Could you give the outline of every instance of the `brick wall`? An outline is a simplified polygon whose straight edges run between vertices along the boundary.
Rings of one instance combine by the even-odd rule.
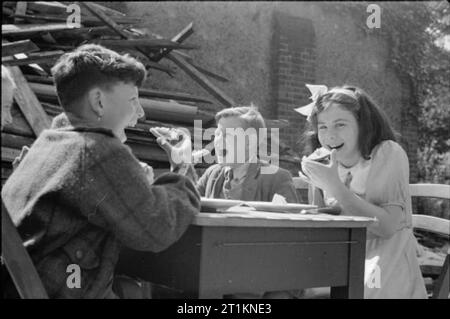
[[[295,108],[309,103],[309,93],[305,87],[305,83],[314,83],[315,81],[315,37],[313,25],[311,20],[292,16],[278,12],[274,12],[274,31],[272,41],[272,63],[271,68],[272,110],[271,115],[279,119],[284,119],[289,120],[290,125],[280,131],[280,139],[298,153],[301,152],[300,138],[305,128],[306,122],[305,118],[293,110]]]
[[[410,171],[410,183],[416,183],[418,180],[418,164],[417,166],[418,156],[417,152],[418,148],[418,119],[419,107],[415,99],[411,96],[412,92],[411,82],[407,77],[403,76],[401,81],[405,84],[402,87],[401,123],[400,132],[401,136],[399,141],[407,153],[409,161]]]

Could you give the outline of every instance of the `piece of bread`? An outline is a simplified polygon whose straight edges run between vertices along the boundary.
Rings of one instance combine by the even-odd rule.
[[[166,139],[168,141],[176,141],[178,140],[180,136],[180,131],[179,133],[176,129],[168,128],[152,128],[151,127],[150,132],[157,137],[161,137]]]
[[[330,154],[331,154],[330,150],[327,149],[323,147],[316,149],[313,153],[308,156],[307,158],[311,160],[323,163],[329,163],[330,159]]]
[[[327,149],[322,147],[317,149],[313,152],[313,153],[308,156],[307,159],[315,161],[321,163],[325,164],[329,164],[331,157],[331,152]],[[300,172],[304,175],[306,175],[301,166],[300,164]]]

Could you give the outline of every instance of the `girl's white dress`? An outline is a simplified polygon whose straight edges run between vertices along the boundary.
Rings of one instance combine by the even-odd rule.
[[[425,286],[418,262],[416,251],[417,242],[412,230],[412,213],[411,198],[409,190],[409,162],[406,154],[400,145],[392,141],[384,141],[373,149],[370,160],[362,160],[349,170],[339,166],[339,175],[342,182],[348,181],[348,172],[352,177],[348,186],[353,192],[371,203],[381,207],[398,206],[402,208],[402,216],[396,232],[392,237],[385,239],[376,235],[377,222],[369,226],[367,234],[366,253],[364,298],[427,298]],[[333,204],[334,199],[324,194],[324,200],[327,205]]]

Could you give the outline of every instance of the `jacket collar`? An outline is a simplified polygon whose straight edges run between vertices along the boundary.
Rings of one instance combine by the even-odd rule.
[[[70,115],[70,117],[64,112],[55,117],[52,122],[51,127],[52,129],[68,131],[89,132],[93,132],[108,135],[112,137],[116,137],[113,132],[109,129],[104,128],[100,127],[95,123],[86,121],[86,120],[81,118],[74,115]]]
[[[249,201],[253,201],[256,197],[256,193],[258,186],[258,179],[257,179],[260,174],[262,165],[263,166],[268,164],[263,161],[259,160],[255,163],[249,163],[247,170],[247,173],[242,184],[242,192],[240,200]],[[219,198],[225,178],[226,168],[222,167],[221,171],[217,179],[214,184],[213,188],[215,191],[214,197]]]

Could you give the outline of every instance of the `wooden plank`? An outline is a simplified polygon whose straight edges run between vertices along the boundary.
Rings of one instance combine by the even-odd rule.
[[[36,135],[37,136],[45,129],[49,128],[51,124],[50,120],[45,112],[36,96],[28,84],[28,83],[19,67],[16,66],[12,67],[8,67],[9,70],[16,83],[17,89],[14,97],[22,112]]]
[[[67,17],[55,16],[40,15],[20,14],[16,13],[11,16],[15,18],[20,18],[25,20],[28,21],[36,21],[36,20],[40,22],[46,21],[53,22],[65,22],[67,21]]]
[[[410,189],[410,195],[416,197],[429,197],[446,199],[450,199],[450,185],[440,184],[411,184],[409,185]]]
[[[33,138],[14,135],[1,132],[2,142],[2,146],[14,149],[22,149],[23,146],[30,146],[33,144],[34,140]]]
[[[1,149],[1,160],[7,162],[13,162],[17,156],[18,157],[20,154],[20,150],[2,146]]]
[[[30,137],[34,139],[35,135],[32,129],[27,121],[23,115],[22,112],[18,106],[17,103],[13,103],[13,104],[11,108],[12,119],[13,117],[12,123],[8,124],[3,127],[2,132],[9,133],[17,135]]]
[[[27,2],[25,1],[17,1],[16,6],[15,14],[21,15],[22,14],[26,14],[27,8]],[[14,23],[21,23],[23,20],[17,17],[14,18]]]
[[[219,81],[224,83],[229,82],[229,79],[226,78],[220,75],[201,67],[196,64],[192,62],[186,61],[189,63],[199,71],[205,75],[206,75]]]
[[[24,246],[21,238],[6,209],[2,199],[2,257],[20,296],[25,299],[47,299],[48,297],[41,280],[27,251]]]
[[[9,66],[29,65],[32,64],[53,64],[59,57],[65,53],[64,51],[50,51],[48,52],[41,52],[29,54],[28,57],[21,59],[6,59],[2,60],[2,64]]]
[[[157,98],[170,99],[184,101],[198,102],[201,103],[213,104],[214,103],[210,100],[206,98],[202,97],[197,97],[189,94],[173,92],[160,91],[156,90],[146,89],[139,89],[139,95],[142,97],[152,97]]]
[[[141,98],[140,102],[146,114],[146,118],[151,119],[167,119],[175,121],[181,121],[185,120],[189,121],[193,121],[196,117],[198,111],[197,107],[190,106],[172,101],[151,100],[149,99]]]
[[[47,14],[55,14],[59,15],[62,14],[67,13],[67,6],[61,3],[62,2],[52,1],[30,1],[28,4],[28,9],[32,11],[35,11]]]
[[[167,101],[144,98],[140,98],[140,101],[143,108],[148,119],[159,120],[165,120],[183,123],[192,123],[194,119],[203,119],[199,116],[198,107],[179,103],[172,101]],[[47,101],[57,101],[56,87],[53,85],[29,82],[29,86],[37,96]]]
[[[185,60],[185,59],[175,52],[170,52],[167,56],[170,60],[174,62],[177,66],[187,73],[193,79],[203,88],[215,98],[223,105],[226,107],[231,107],[235,105],[235,102],[228,96],[218,88],[211,83],[207,78],[194,67]]]
[[[139,96],[142,97],[167,99],[181,101],[190,102],[194,102],[210,104],[215,104],[212,100],[204,97],[200,97],[185,93],[173,92],[164,91],[148,89],[139,89]],[[31,87],[36,89],[37,92],[40,93],[44,90],[47,91],[50,96],[56,96],[55,90],[49,90],[42,88],[40,90],[36,84],[45,84],[53,86],[53,78],[33,75],[25,75]]]
[[[28,53],[32,52],[39,51],[39,47],[36,46],[32,41],[28,40],[23,40],[19,41],[6,43],[2,43],[2,57],[11,56],[21,53]]]
[[[450,236],[450,221],[446,219],[425,215],[413,214],[412,216],[413,224],[413,228],[425,230],[431,232],[438,233],[443,235]]]
[[[63,108],[61,106],[43,102],[42,105],[46,113],[52,118],[64,112]]]
[[[80,2],[81,5],[88,9],[91,13],[102,21],[115,32],[123,38],[126,39],[132,39],[129,35],[123,31],[121,27],[117,24],[110,18],[103,13],[102,11],[98,10],[92,2]],[[162,66],[157,63],[152,62],[150,58],[146,52],[138,47],[135,48],[150,60],[146,63],[149,67],[163,71],[171,75],[172,74],[170,69]]]
[[[38,83],[45,84],[53,85],[53,78],[50,76],[41,76],[37,75],[25,74],[26,79],[30,82],[34,82]]]
[[[9,8],[5,7],[5,5],[3,5],[2,10],[2,14],[5,16],[9,16],[10,18],[13,14],[14,16],[14,10],[13,10]],[[4,1],[3,4],[5,3]]]
[[[61,30],[53,31],[52,33],[55,37],[60,38],[71,39],[83,36],[83,38],[98,36],[109,36],[117,34],[107,26],[98,26],[96,27],[84,27],[73,29]]]
[[[229,79],[228,79],[221,75],[217,74],[202,67],[197,65],[193,60],[192,57],[185,53],[177,50],[173,50],[182,57],[184,57],[187,62],[189,63],[202,73],[219,81],[224,82],[229,82]]]
[[[126,17],[126,14],[117,10],[110,8],[107,7],[94,2],[92,2],[91,5],[96,8],[100,10],[107,15],[108,15],[113,18],[118,17]]]
[[[67,20],[68,13],[64,17],[60,15],[56,16],[50,15],[42,15],[20,14],[13,14],[10,16],[17,18],[21,18],[27,21],[38,21],[43,22],[41,21],[58,22],[66,22]],[[98,26],[104,24],[97,19],[93,17],[87,17],[81,16],[82,26]],[[119,18],[114,18],[114,21],[118,24],[138,24],[143,22],[140,19],[136,18],[130,18],[126,17],[122,18],[117,17]]]
[[[8,24],[2,25],[2,36],[27,36],[38,35],[43,32],[51,32],[58,31],[71,30],[75,28],[65,23],[56,23],[54,24],[24,24],[18,25]]]
[[[28,7],[29,11],[35,12],[39,14],[48,15],[63,16],[68,15],[67,8],[68,6],[60,2],[54,1],[34,1],[28,3]],[[128,17],[126,14],[110,8],[108,8],[97,3],[92,3],[95,7],[111,17],[117,22],[128,20],[133,21],[140,20],[135,17]],[[92,14],[88,11],[81,9],[82,21],[93,18]],[[6,4],[9,8],[13,8],[15,2],[7,2]]]
[[[193,28],[193,24],[191,21],[191,23],[187,25],[184,29],[171,39],[171,41],[176,42],[181,44],[186,39],[191,35],[192,35],[194,31]],[[151,58],[156,62],[158,62],[169,53],[170,53],[171,49],[163,49],[160,54],[156,54]]]
[[[33,92],[39,96],[50,97],[54,98],[54,97],[58,98],[57,97],[56,87],[52,84],[46,84],[30,82],[28,83]]]
[[[435,286],[433,292],[432,298],[435,299],[448,299],[450,296],[449,297],[450,286],[449,288],[450,282],[450,267],[449,269],[450,255],[448,254],[447,254],[441,273],[438,278],[435,282]]]
[[[193,46],[185,45],[170,41],[171,40],[159,39],[135,39],[113,40],[107,39],[105,40],[101,39],[99,40],[95,40],[95,42],[106,46],[127,47],[133,46],[136,47],[142,47],[148,49],[174,48],[189,50],[196,49],[199,47]]]

